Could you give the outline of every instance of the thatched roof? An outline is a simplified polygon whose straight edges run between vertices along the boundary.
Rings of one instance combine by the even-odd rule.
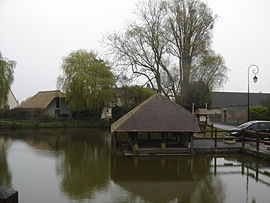
[[[188,111],[182,107],[176,104],[164,97],[159,94],[157,94],[149,98],[112,124],[111,128],[111,132],[198,132],[199,128],[195,116]]]
[[[65,97],[63,93],[59,90],[54,90],[52,91],[41,91],[34,95],[35,96],[30,97],[20,105],[16,108],[21,108],[38,109],[43,109],[47,108],[48,105],[52,102],[54,98],[58,97],[61,98]]]
[[[193,113],[196,115],[211,115],[212,114],[209,110],[200,108],[198,109]]]

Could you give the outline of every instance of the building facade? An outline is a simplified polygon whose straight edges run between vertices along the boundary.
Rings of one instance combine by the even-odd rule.
[[[24,102],[20,105],[19,104],[18,108],[30,109],[42,111],[45,115],[46,114],[50,116],[61,117],[67,117],[65,118],[71,117],[71,114],[65,101],[65,95],[59,90],[55,90],[51,91],[41,91],[34,95],[35,96],[30,97]]]

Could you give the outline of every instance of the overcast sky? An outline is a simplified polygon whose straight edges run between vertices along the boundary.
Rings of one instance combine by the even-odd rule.
[[[60,68],[63,57],[68,55],[72,51],[80,49],[95,50],[101,53],[105,50],[103,45],[100,43],[104,34],[123,29],[127,21],[133,18],[132,13],[134,9],[136,0],[116,0],[112,1],[108,0],[0,0],[0,50],[3,56],[16,61],[15,78],[12,88],[15,95],[20,102],[39,91],[56,89],[56,80],[60,73]],[[213,34],[213,49],[224,57],[227,66],[230,70],[228,75],[229,81],[218,91],[236,91],[247,92],[247,70],[250,64],[257,64],[261,70],[257,76],[259,79],[255,85],[252,81],[250,87],[250,92],[270,92],[270,0],[207,0],[208,4],[215,14],[218,15]]]

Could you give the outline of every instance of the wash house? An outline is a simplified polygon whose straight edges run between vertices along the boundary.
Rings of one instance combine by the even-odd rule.
[[[199,132],[199,127],[195,116],[185,109],[169,100],[163,96],[157,94],[149,98],[112,124],[111,128],[112,138],[112,150],[116,152],[116,149],[123,149],[125,155],[151,154],[178,153],[188,152],[192,151],[192,136],[194,132]]]

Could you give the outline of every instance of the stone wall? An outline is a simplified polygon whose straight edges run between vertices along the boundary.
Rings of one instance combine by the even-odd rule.
[[[241,124],[245,122],[247,122],[247,106],[232,106],[230,107],[222,107],[221,110],[222,114],[221,115],[221,122],[232,124],[237,124],[237,125]]]

